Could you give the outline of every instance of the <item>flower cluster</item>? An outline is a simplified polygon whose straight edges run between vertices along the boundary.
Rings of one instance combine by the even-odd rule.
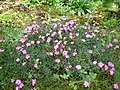
[[[93,61],[93,64],[96,65],[97,64],[98,66],[98,67],[102,68],[106,71],[110,70],[109,71],[109,72],[112,77],[115,73],[115,66],[112,62],[108,62],[108,64],[107,65],[102,62],[96,63],[98,62],[97,61]],[[118,85],[116,84],[114,84],[114,88],[117,89],[118,89]]]
[[[105,41],[107,36],[107,32],[105,31],[103,26],[101,25],[96,21],[94,20],[90,22],[92,23],[85,22],[84,25],[79,24],[77,20],[70,20],[65,17],[63,17],[59,20],[54,20],[42,21],[40,25],[38,25],[35,21],[33,25],[26,29],[25,29],[23,33],[25,35],[17,42],[19,42],[17,48],[16,46],[16,50],[19,52],[19,56],[16,57],[16,60],[17,64],[23,63],[22,64],[23,68],[26,68],[25,65],[28,64],[28,67],[33,70],[32,74],[34,75],[35,71],[40,72],[40,74],[38,73],[37,72],[38,76],[46,75],[50,74],[51,75],[58,74],[62,74],[70,72],[71,76],[77,75],[76,76],[77,78],[84,77],[87,73],[88,75],[90,74],[85,71],[90,71],[92,73],[92,69],[90,65],[92,63],[97,66],[104,70],[109,72],[111,76],[115,75],[115,65],[110,61],[108,61],[107,64],[102,63],[107,61],[100,61],[98,62],[94,60],[100,60],[105,58],[103,57],[107,57],[109,60],[109,58],[107,54],[112,54],[108,52],[110,52],[113,50],[118,50],[119,48],[119,41],[116,37],[112,37],[111,43],[110,41]],[[84,87],[90,87],[91,85],[90,81],[84,81]],[[33,90],[36,90],[35,86],[37,82],[36,79],[32,79],[32,86],[34,87]],[[114,88],[118,89],[118,87],[115,83]],[[89,18],[93,16],[87,17],[92,20],[93,19]],[[85,73],[81,71],[84,69]],[[17,87],[20,88],[18,84],[17,83]],[[85,64],[87,65],[83,65],[83,63]],[[90,69],[91,69],[91,70],[87,70]]]
[[[108,65],[105,64],[101,62],[99,62],[98,65],[98,67],[103,68],[106,72],[110,67],[110,75],[114,75],[115,71],[115,68],[113,63],[112,62],[108,62]],[[94,65],[96,61],[94,61],[93,63]],[[97,63],[96,62],[96,64],[97,64]]]
[[[16,80],[15,84],[17,85],[16,90],[21,90],[19,89],[23,88],[24,85],[21,80]]]

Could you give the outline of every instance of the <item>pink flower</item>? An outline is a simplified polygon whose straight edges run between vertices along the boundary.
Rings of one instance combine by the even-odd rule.
[[[98,33],[100,31],[97,30],[95,30],[93,31]]]
[[[110,44],[108,45],[111,47],[114,45]]]
[[[64,50],[62,54],[64,55],[62,56],[67,56],[68,53],[69,52]]]
[[[37,82],[37,80],[36,79],[32,79],[32,86],[34,86]]]
[[[53,56],[53,52],[50,52],[49,55],[52,56]]]
[[[97,63],[97,61],[93,61],[93,64],[96,65]]]
[[[57,46],[56,44],[54,47],[55,50],[59,48],[58,44]]]
[[[34,86],[33,90],[37,90]]]
[[[91,13],[89,16],[89,18],[92,18],[93,17]]]
[[[2,49],[0,49],[0,53],[3,52],[5,51]]]
[[[61,48],[65,48],[65,47],[62,43]]]
[[[71,42],[71,44],[74,44],[74,42]]]
[[[19,90],[19,87],[17,85],[16,90]]]
[[[92,50],[87,51],[91,54],[92,54]]]
[[[73,67],[70,65],[68,65],[66,68],[67,72],[68,71]]]
[[[115,38],[113,41],[114,43],[118,42],[118,39]]]
[[[2,41],[4,40],[0,40],[0,43],[4,42]]]
[[[26,34],[28,33],[28,30],[26,28],[23,33]]]
[[[67,41],[64,41],[65,46],[67,43]]]
[[[58,34],[61,35],[62,31],[58,31]]]
[[[45,24],[45,20],[44,22],[43,20],[41,24]]]
[[[99,38],[96,38],[96,40],[99,40]]]
[[[97,46],[93,46],[95,50],[96,47]]]
[[[77,52],[75,50],[72,54],[73,56],[77,55]]]
[[[83,40],[81,41],[85,43],[87,41],[85,39],[81,39]]]
[[[54,29],[57,28],[57,24],[55,22],[54,27]]]
[[[15,50],[20,50],[22,48],[19,46],[15,48],[17,49]]]
[[[35,42],[38,44],[40,44],[40,41]]]
[[[22,84],[21,83],[21,80],[16,80],[15,84],[16,83],[18,85]]]
[[[103,33],[102,36],[106,36],[106,33]]]
[[[21,48],[20,51],[23,51],[23,48]]]
[[[93,33],[92,32],[92,36],[95,37],[97,35]]]
[[[114,75],[115,72],[112,70],[110,70],[110,75]]]
[[[84,24],[88,26],[90,24],[88,22],[84,22],[86,23]]]
[[[80,70],[81,69],[81,65],[76,65],[76,69]]]
[[[92,38],[94,36],[90,35],[89,38]]]
[[[24,66],[28,63],[26,62],[24,62],[23,61],[22,66]]]
[[[69,58],[69,55],[66,55],[65,58]]]
[[[104,50],[103,48],[101,51],[102,53],[106,51]]]
[[[38,68],[38,65],[36,64],[34,64],[34,68]]]
[[[50,37],[48,37],[47,40],[48,44],[50,42],[52,38]]]
[[[60,63],[60,59],[56,59],[55,61],[56,63]]]
[[[113,46],[112,44],[108,44],[107,46],[106,44],[106,49],[108,49]]]
[[[109,49],[111,47],[108,45],[106,45],[106,49]]]
[[[111,70],[115,71],[115,70],[114,66]]]
[[[89,87],[90,85],[90,83],[86,81],[85,81],[83,85],[86,87]]]
[[[92,32],[92,30],[90,30],[91,26],[89,24],[88,27],[89,32]]]
[[[26,44],[27,47],[32,45],[29,43]]]
[[[58,41],[59,40],[54,40],[54,43],[57,43]]]
[[[79,36],[79,33],[74,34],[77,36]]]
[[[20,41],[21,43],[25,43],[28,39],[29,38],[24,38],[20,39]]]
[[[69,34],[69,38],[73,39],[71,38],[73,38],[73,34],[71,33]]]
[[[117,44],[114,48],[115,50],[120,48],[119,47]]]
[[[31,40],[31,44],[34,44],[36,42],[32,41]]]
[[[55,55],[59,55],[61,53],[59,51],[55,51]]]
[[[113,62],[108,62],[108,66],[113,68],[114,66],[115,65],[111,63]]]
[[[90,38],[91,35],[87,34],[86,37],[86,38]]]
[[[56,34],[56,32],[53,32],[51,35],[51,37],[54,37]]]
[[[104,65],[104,70],[108,70],[108,66],[106,65]]]
[[[29,59],[30,57],[30,55],[28,54],[26,54],[26,59]]]
[[[46,53],[49,57],[49,52],[47,52]]]
[[[27,54],[27,51],[25,50],[22,51],[23,54]]]
[[[58,29],[61,30],[63,30],[63,28]]]
[[[18,87],[21,88],[24,86],[23,82],[22,84],[21,82]]]
[[[114,89],[117,89],[118,90],[118,84],[114,84]]]
[[[101,69],[104,65],[102,62],[99,62],[98,65]]]
[[[87,32],[83,33],[86,35],[89,33]]]
[[[46,33],[46,36],[49,36],[50,34],[51,33]]]
[[[17,57],[16,62],[19,62],[21,60],[18,58]]]
[[[45,21],[42,21],[41,24],[45,24]]]

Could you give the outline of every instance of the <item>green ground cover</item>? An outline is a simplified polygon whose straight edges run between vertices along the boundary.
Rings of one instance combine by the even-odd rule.
[[[115,90],[113,89],[119,90],[120,82],[120,20],[119,6],[120,6],[119,0],[22,0],[17,6],[13,6],[18,2],[14,1],[14,3],[7,6],[7,4],[1,4],[0,17],[0,90],[62,90]],[[8,7],[5,9],[2,7]]]

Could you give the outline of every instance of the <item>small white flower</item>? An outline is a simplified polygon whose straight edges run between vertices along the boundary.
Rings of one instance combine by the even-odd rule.
[[[1,70],[3,68],[1,67],[0,67]]]

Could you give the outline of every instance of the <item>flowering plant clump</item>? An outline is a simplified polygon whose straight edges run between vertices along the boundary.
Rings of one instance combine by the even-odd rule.
[[[62,17],[58,20],[53,20],[43,21],[39,24],[38,25],[35,21],[33,25],[28,28],[24,30],[23,35],[24,33],[24,37],[17,41],[15,53],[17,53],[15,58],[14,59],[14,63],[16,63],[17,67],[21,68],[24,72],[23,77],[19,78],[19,74],[18,77],[11,76],[13,77],[11,78],[20,79],[22,80],[16,80],[15,85],[16,83],[16,90],[20,90],[22,88],[26,88],[28,85],[32,90],[36,90],[36,88],[40,88],[41,87],[39,83],[40,81],[45,80],[42,82],[47,82],[51,80],[54,81],[58,80],[77,81],[82,84],[84,88],[90,87],[94,86],[95,81],[100,73],[104,73],[101,75],[108,75],[113,78],[115,74],[115,66],[110,57],[111,56],[116,52],[119,48],[120,43],[117,36],[113,35],[109,32],[106,31],[104,26],[103,26],[92,18],[91,14],[90,17],[87,17],[88,19],[83,25],[79,23],[79,19],[75,20],[71,20],[66,17]],[[113,88],[118,89],[118,85],[116,84],[117,82],[116,81]]]

